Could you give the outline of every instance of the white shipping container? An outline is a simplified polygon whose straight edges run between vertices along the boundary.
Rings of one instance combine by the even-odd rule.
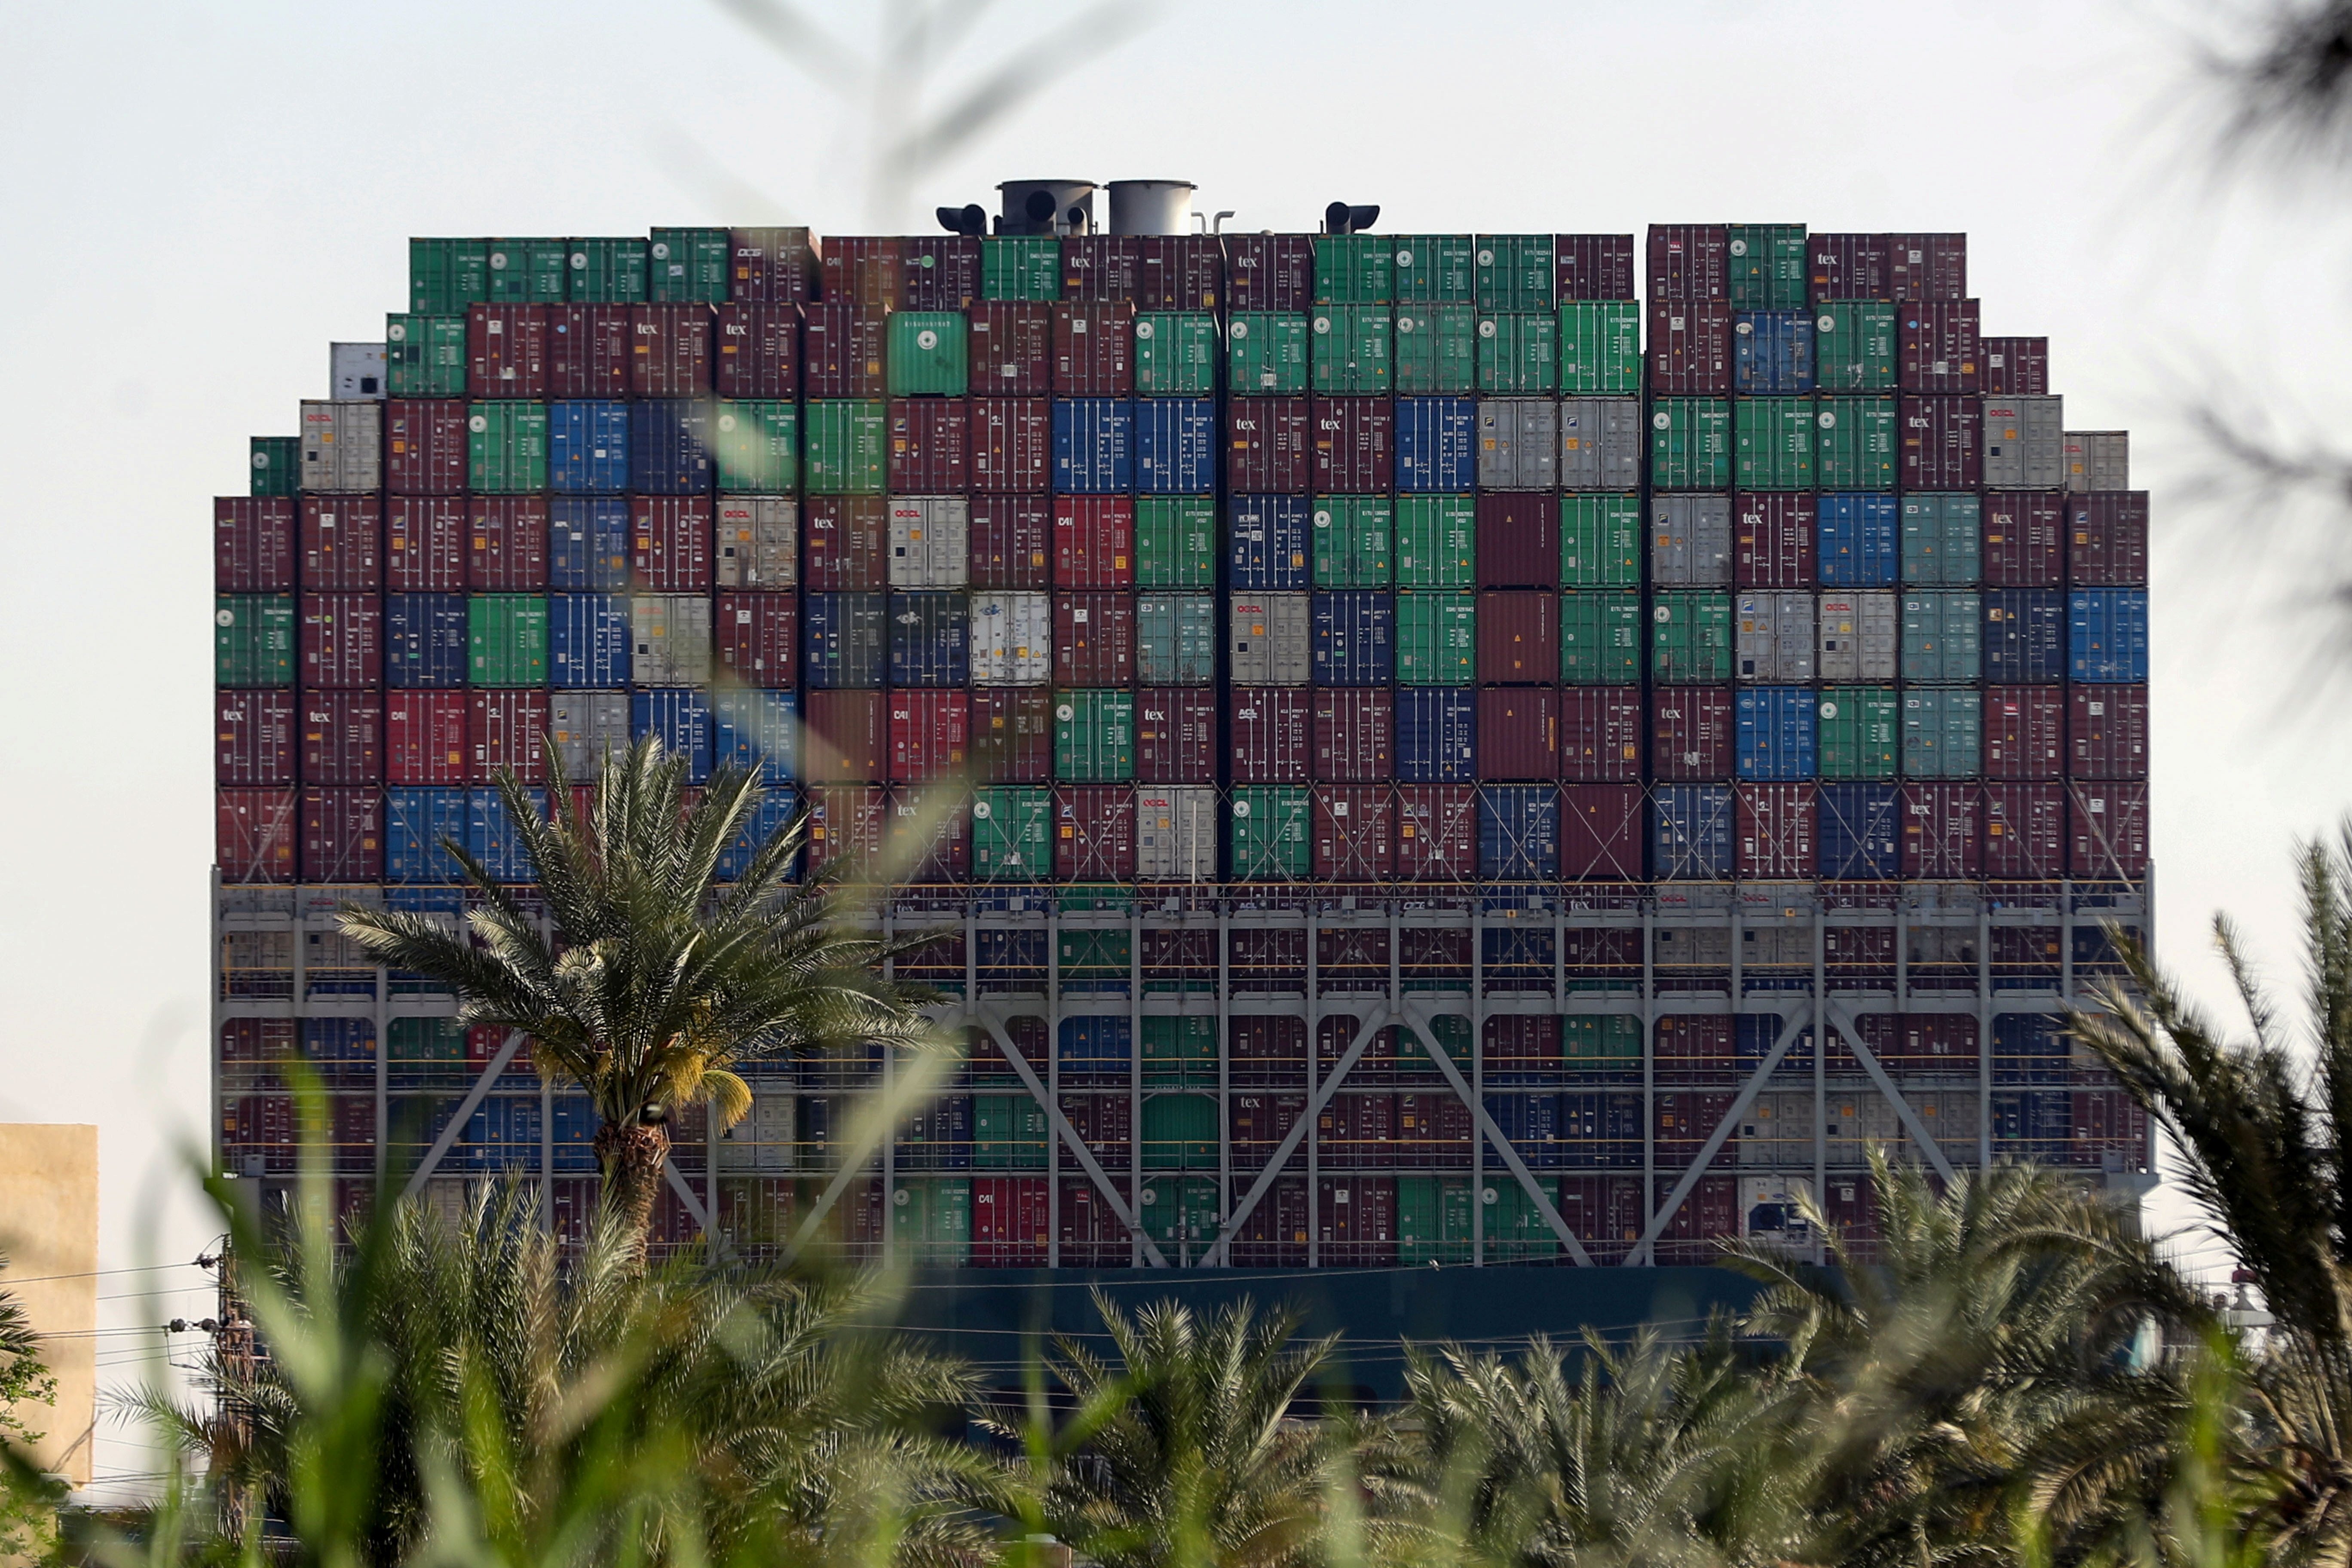
[[[1311,619],[1309,596],[1303,594],[1232,595],[1230,606],[1233,649],[1230,675],[1232,683],[1245,685],[1303,686],[1308,683],[1311,660]]]
[[[2063,487],[2065,468],[2065,439],[2061,396],[1985,398],[1983,482],[1988,489],[2057,489]]]
[[[709,686],[711,677],[712,653],[711,602],[706,597],[682,595],[637,595],[632,599],[632,683],[637,686]]]
[[[1486,399],[1477,404],[1479,436],[1477,483],[1483,489],[1547,489],[1558,487],[1561,440],[1559,405],[1551,399]]]
[[[1044,685],[1051,679],[1052,604],[1048,594],[1038,592],[987,592],[972,595],[971,606],[970,679],[975,685]]]
[[[340,401],[379,400],[386,396],[386,344],[383,342],[331,342],[330,398]]]
[[[1651,503],[1650,548],[1653,583],[1659,586],[1727,586],[1731,582],[1731,508],[1728,495],[1707,493],[1655,497]]]
[[[381,401],[361,400],[303,400],[300,405],[300,489],[307,491],[373,491],[381,485]]]
[[[1561,448],[1559,485],[1567,490],[1633,491],[1640,489],[1641,465],[1647,439],[1637,398],[1569,398],[1559,405]]]
[[[1824,594],[1819,599],[1820,650],[1817,679],[1824,682],[1891,681],[1895,678],[1900,621],[1895,594],[1885,592]]]
[[[551,692],[549,707],[548,734],[555,742],[567,774],[574,780],[591,779],[600,770],[606,753],[625,752],[630,743],[630,702],[625,691],[573,689]]]
[[[887,579],[893,588],[959,588],[968,585],[969,501],[962,496],[898,497],[890,501]]]
[[[1975,1089],[1906,1091],[1905,1096],[1948,1162],[1974,1163],[1978,1156],[1981,1110],[1979,1093]]]
[[[1810,1089],[1796,1090],[1769,1090],[1758,1094],[1736,1127],[1738,1142],[1738,1163],[1751,1168],[1811,1168],[1814,1163],[1814,1095]]]
[[[715,576],[721,588],[786,590],[799,585],[798,502],[794,497],[777,495],[730,495],[719,497],[717,510]]]
[[[1217,874],[1218,821],[1217,793],[1213,787],[1174,787],[1143,786],[1136,796],[1137,868],[1139,879],[1149,881],[1213,881]]]
[[[1865,1148],[1874,1142],[1899,1155],[1907,1140],[1895,1110],[1874,1084],[1837,1090],[1829,1095],[1826,1109],[1826,1163],[1832,1167],[1860,1167],[1867,1164]]]
[[[715,1151],[717,1167],[722,1171],[779,1171],[793,1168],[794,1149],[795,1101],[789,1080],[761,1080],[753,1083],[754,1093],[751,1110],[741,1121],[718,1137]]]
[[[1736,637],[1737,677],[1739,680],[1782,684],[1811,682],[1815,660],[1814,595],[1799,590],[1744,593],[1737,596],[1735,608],[1738,623]]]
[[[2071,491],[2118,491],[2129,489],[2128,431],[2066,432],[2064,433],[2064,488]]]
[[[1800,1205],[1811,1192],[1811,1182],[1807,1179],[1777,1174],[1767,1176],[1741,1176],[1738,1185],[1740,1234],[1793,1241],[1811,1238],[1809,1227],[1802,1237],[1790,1233],[1805,1226]],[[1807,1137],[1810,1149],[1810,1098],[1806,1107],[1809,1127]]]

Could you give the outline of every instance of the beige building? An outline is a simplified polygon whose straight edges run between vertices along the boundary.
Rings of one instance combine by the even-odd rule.
[[[41,1468],[67,1476],[75,1488],[88,1487],[92,1477],[98,1277],[98,1130],[89,1124],[0,1124],[0,1249],[9,1259],[0,1285],[24,1304],[33,1328],[44,1336],[43,1357],[58,1382],[56,1405],[19,1411],[28,1426],[46,1435],[37,1455]]]

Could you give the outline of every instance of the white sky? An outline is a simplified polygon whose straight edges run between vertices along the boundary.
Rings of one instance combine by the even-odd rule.
[[[650,225],[788,218],[839,234],[866,226],[856,163],[868,113],[796,76],[717,8],[692,1],[58,6],[8,0],[0,60],[0,208],[14,237],[0,251],[0,517],[11,609],[0,621],[0,820],[8,823],[0,942],[0,1120],[98,1121],[102,1130],[104,1255],[110,1268],[192,1257],[206,1240],[174,1152],[204,1136],[209,779],[209,496],[243,492],[247,435],[293,432],[297,397],[323,395],[329,339],[373,339],[404,298],[407,236],[643,233]],[[2048,334],[2071,428],[2132,427],[2136,484],[2156,492],[2156,835],[2165,953],[2219,999],[2202,927],[2216,908],[2233,910],[2283,976],[2294,973],[2289,846],[2344,811],[2352,742],[2310,672],[2309,563],[2261,519],[2189,508],[2182,489],[2199,463],[2180,412],[2217,380],[2252,388],[2317,430],[2340,417],[2351,247],[2336,187],[2235,192],[2207,158],[2185,30],[2211,16],[2077,0],[1880,4],[1260,4],[1195,0],[918,181],[908,211],[992,197],[1008,176],[1188,177],[1240,227],[1309,228],[1330,198],[1382,204],[1382,229],[1635,231],[1653,221],[1802,221],[1818,229],[1966,229],[1988,332]],[[1004,5],[943,77],[964,81],[1066,8]],[[106,1306],[119,1326],[203,1312],[202,1290]],[[135,1474],[150,1458],[121,1427],[101,1429],[100,1472]],[[110,1277],[101,1297],[202,1282],[184,1268]],[[877,8],[843,2],[814,7],[862,47]],[[129,1375],[137,1336],[120,1334],[100,1356]]]

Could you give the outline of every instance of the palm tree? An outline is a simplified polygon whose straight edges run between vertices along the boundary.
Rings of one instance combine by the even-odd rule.
[[[881,973],[891,948],[842,919],[843,859],[797,883],[791,879],[808,821],[803,811],[756,846],[732,886],[719,880],[720,859],[751,832],[763,792],[755,774],[721,767],[690,806],[684,798],[688,766],[649,736],[604,765],[585,814],[575,807],[557,749],[549,743],[546,812],[509,772],[497,781],[509,816],[534,866],[551,934],[459,844],[446,844],[477,897],[462,935],[419,913],[349,905],[341,929],[384,965],[437,978],[457,993],[462,1024],[499,1026],[529,1036],[536,1062],[585,1089],[601,1121],[593,1142],[607,1195],[634,1238],[639,1264],[669,1148],[668,1118],[683,1103],[708,1101],[722,1129],[750,1110],[751,1089],[732,1069],[737,1062],[859,1041],[907,1046],[929,1040],[915,990],[892,984]]]

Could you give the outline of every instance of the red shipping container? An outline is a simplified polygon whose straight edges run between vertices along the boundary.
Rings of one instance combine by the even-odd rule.
[[[814,784],[808,791],[809,816],[807,868],[812,873],[840,858],[859,858],[869,862],[879,856],[888,804],[886,789],[878,784]],[[880,694],[824,693],[829,696]]]
[[[1477,776],[1483,781],[1550,781],[1559,778],[1559,723],[1556,693],[1545,687],[1488,687],[1477,692],[1476,722]],[[1485,599],[1540,596],[1489,595]],[[1481,619],[1482,641],[1486,618],[1482,607]]]
[[[2074,585],[2139,586],[2147,582],[2148,502],[2146,491],[2075,494],[2065,499],[2068,583]]]
[[[1556,680],[1559,666],[1557,595],[1548,593],[1487,592],[1479,594],[1476,611],[1477,677],[1482,683],[1549,683]],[[1482,766],[1490,747],[1482,708],[1477,737]],[[1556,738],[1547,750],[1555,755],[1555,770],[1528,777],[1556,777]]]
[[[991,301],[974,305],[969,312],[970,383],[976,395],[1043,396],[1054,391],[1054,307],[1045,302]]]
[[[2084,780],[2136,780],[2148,777],[2149,692],[2145,685],[2075,685],[2067,690],[2066,774]],[[2057,776],[2059,769],[2053,765],[2044,776]],[[2050,688],[2053,707],[2057,689]]]
[[[1385,784],[1350,785],[1322,784],[1312,788],[1312,874],[1318,879],[1343,881],[1388,880],[1394,873],[1394,803],[1391,791]]]
[[[1889,300],[1894,298],[1888,236],[1878,234],[1842,234],[1816,233],[1808,236],[1807,251],[1811,300],[1816,301],[1841,300]]]
[[[467,395],[472,399],[541,400],[548,396],[549,308],[543,305],[476,302],[467,310]]]
[[[303,595],[300,601],[300,685],[314,689],[370,688],[382,685],[382,602],[373,595]]]
[[[1310,691],[1300,688],[1230,687],[1231,780],[1236,784],[1303,784],[1310,782],[1312,702]]]
[[[1323,1266],[1384,1267],[1394,1265],[1397,1257],[1396,1188],[1393,1177],[1361,1176],[1348,1178],[1322,1178],[1318,1183],[1317,1213],[1318,1238],[1317,1260]]]
[[[1323,688],[1313,689],[1313,773],[1318,780],[1337,783],[1383,783],[1392,777],[1394,752],[1394,695],[1387,689]]]
[[[1974,300],[1912,300],[1897,310],[1899,389],[1909,393],[1974,394],[1980,390],[1979,332],[1980,319],[1979,303]]]
[[[1302,310],[1313,302],[1315,264],[1313,237],[1303,235],[1249,234],[1227,237],[1227,306],[1233,311],[1284,311]]]
[[[1394,410],[1391,402],[1385,397],[1335,397],[1313,399],[1314,489],[1316,494],[1387,494],[1393,486]]]
[[[382,587],[382,504],[376,495],[312,495],[301,497],[299,531],[302,586],[312,591],[378,592]]]
[[[294,879],[298,829],[296,790],[290,789],[224,789],[217,791],[215,863],[226,883],[289,882]]]
[[[1119,495],[1083,496],[1061,495],[1054,498],[1054,586],[1066,589],[1131,589],[1134,585],[1135,528],[1133,499]]]
[[[974,397],[969,403],[970,488],[977,493],[1043,494],[1050,489],[1052,431],[1049,400],[1040,397]]]
[[[386,491],[393,495],[441,496],[463,494],[467,487],[468,440],[466,403],[456,399],[413,400],[390,398],[384,405],[382,431],[383,479]]]
[[[1344,1094],[1329,1102],[1319,1128],[1328,1149],[1334,1130],[1360,1129],[1338,1134],[1366,1142],[1390,1142],[1395,1138],[1395,1107],[1392,1094]],[[1400,1030],[1394,1024],[1377,1028],[1344,1082],[1350,1087],[1388,1082],[1392,1079]],[[1318,1072],[1328,1076],[1352,1044],[1363,1020],[1356,1016],[1326,1014],[1317,1024]],[[1351,990],[1385,990],[1388,963],[1385,954],[1388,931],[1355,930],[1341,933],[1323,932],[1325,938],[1342,933],[1353,942],[1378,941],[1372,984],[1343,987]],[[1327,976],[1332,968],[1332,955],[1321,952],[1318,963]]]
[[[1216,781],[1220,699],[1214,689],[1200,688],[1147,688],[1138,690],[1134,708],[1136,774],[1139,782],[1160,784],[1213,784]]]
[[[893,495],[961,494],[971,484],[971,434],[967,404],[960,398],[892,399],[887,406],[889,439],[888,488]]]
[[[1131,785],[1061,784],[1055,791],[1055,876],[1063,881],[1132,881],[1136,874],[1134,793]]]
[[[1123,303],[1064,303],[1053,306],[1054,392],[1064,397],[1126,397],[1133,395],[1133,305]]]
[[[1056,593],[1053,597],[1055,618],[1053,654],[1056,686],[1093,688],[1126,686],[1133,681],[1136,630],[1133,596],[1119,593]]]
[[[892,789],[884,819],[884,872],[893,882],[954,882],[968,879],[971,867],[971,818],[968,807],[944,786],[912,784]]]
[[[1402,784],[1397,787],[1397,876],[1409,880],[1459,882],[1471,880],[1475,873],[1477,816],[1475,785]]]
[[[1968,1014],[1860,1014],[1862,1042],[1889,1071],[1902,1073],[1975,1074],[1979,1064],[1980,1051],[1977,1017]]]
[[[218,785],[245,787],[287,785],[295,783],[297,702],[294,691],[280,689],[219,690],[215,698],[215,781]]]
[[[971,1180],[971,1265],[976,1268],[1043,1268],[1047,1261],[1048,1184],[1045,1177],[974,1176]]]
[[[1800,493],[1740,494],[1733,500],[1735,582],[1738,587],[1811,589],[1817,585],[1816,543],[1817,521],[1815,497]]]
[[[1643,788],[1638,784],[1584,783],[1569,784],[1562,790],[1560,828],[1561,875],[1567,879],[1640,880],[1643,875],[1645,837]]]
[[[1277,1268],[1304,1268],[1307,1258],[1308,1215],[1305,1177],[1286,1176],[1277,1180],[1247,1215],[1230,1247],[1230,1261],[1236,1266]]]
[[[1647,296],[1654,300],[1705,300],[1728,298],[1728,234],[1723,226],[1681,225],[1651,225],[1647,235]]]
[[[903,307],[904,256],[902,240],[895,237],[833,237],[824,240],[823,248],[821,297],[827,301],[853,305],[878,316]]]
[[[1736,1177],[1708,1176],[1696,1183],[1654,1241],[1654,1260],[1661,1266],[1713,1264],[1722,1258],[1721,1240],[1740,1235],[1740,1215]],[[1660,1177],[1656,1185],[1657,1200],[1662,1207],[1676,1184],[1674,1177]]]
[[[898,690],[888,693],[889,775],[894,782],[918,783],[952,778],[962,773],[969,747],[971,714],[967,692],[954,689]]]
[[[1674,1077],[1688,1083],[1713,1075],[1727,1076],[1733,1072],[1730,1018],[1725,1016],[1660,1018],[1655,1031],[1659,1074],[1667,1074],[1669,1061],[1675,1062]],[[1727,1092],[1683,1092],[1656,1095],[1656,1156],[1659,1165],[1678,1170],[1688,1166],[1729,1112],[1733,1096]],[[1737,1132],[1727,1138],[1710,1165],[1718,1170],[1737,1163]],[[1672,1057],[1678,1033],[1688,1038],[1693,1054],[1685,1058]],[[1681,1031],[1668,1025],[1689,1026]],[[1694,1070],[1682,1070],[1685,1061]]]
[[[1901,488],[1906,490],[1961,490],[1977,489],[1981,479],[1982,435],[1981,401],[1978,397],[1959,395],[1906,395],[1901,399]]]
[[[2084,780],[2068,785],[2068,875],[2077,879],[2138,880],[2146,876],[2149,864],[2147,785],[2144,783],[2122,783]]]
[[[1642,777],[1642,689],[1637,686],[1562,686],[1559,690],[1559,777],[1572,783],[1615,784]]]
[[[467,783],[468,730],[467,692],[452,690],[394,690],[385,692],[383,722],[386,779],[391,785],[454,787]]]
[[[887,702],[883,691],[868,689],[812,689],[803,695],[803,777],[829,782],[880,781],[888,777],[887,763],[889,743]]]
[[[547,553],[550,531],[549,500],[543,494],[476,495],[469,497],[468,587],[476,592],[543,592],[548,586]]]
[[[1233,494],[1305,494],[1309,488],[1309,454],[1310,406],[1307,398],[1253,398],[1231,400],[1227,413],[1227,485]]]
[[[713,390],[712,365],[716,320],[715,307],[704,303],[649,304],[629,306],[630,348],[629,394],[640,398],[687,398],[709,395]]]
[[[1987,395],[2001,396],[2037,396],[2048,395],[2048,339],[2044,337],[1983,337],[1979,339],[1980,390]]]
[[[550,719],[550,694],[544,690],[510,689],[477,690],[467,693],[467,730],[469,757],[468,784],[482,785],[494,784],[500,771],[511,771],[521,783],[536,785],[546,782],[545,742]]]
[[[293,556],[297,529],[294,497],[226,497],[215,499],[215,587],[221,593],[283,593],[294,587]]]
[[[1033,784],[1045,782],[1051,777],[1054,744],[1053,702],[1049,692],[1040,688],[974,688],[970,693],[970,756],[976,783]]]
[[[1992,587],[2053,588],[2063,584],[2064,560],[2063,537],[2064,497],[2055,493],[1992,491],[1983,497],[1981,564],[1986,584]]]
[[[327,786],[375,786],[383,783],[382,742],[383,699],[376,690],[327,690],[303,692],[300,710],[300,776],[306,784]]]
[[[946,311],[965,310],[980,296],[982,278],[982,241],[978,237],[940,235],[901,238],[901,267],[900,308],[911,310]]]
[[[806,398],[877,398],[885,395],[886,383],[883,367],[887,320],[884,314],[835,300],[803,307],[803,379]]]
[[[1139,1249],[1109,1203],[1089,1179],[1065,1177],[1061,1181],[1057,1259],[1062,1268],[1126,1268],[1131,1265]]]
[[[1730,778],[1733,771],[1733,701],[1728,688],[1654,688],[1652,696],[1652,764],[1654,776],[1663,781],[1684,782],[1722,781]]]
[[[1228,1054],[1235,1081],[1257,1084],[1303,1082],[1307,1074],[1307,1033],[1304,1018],[1264,1014],[1234,1016],[1228,1022]],[[1305,982],[1304,933],[1296,930],[1236,930],[1228,966],[1236,976],[1249,970],[1262,976],[1278,973],[1287,983],[1280,986],[1257,985],[1255,989],[1301,989]]]
[[[381,791],[373,788],[310,788],[301,792],[301,861],[303,879],[313,882],[380,882],[383,868]]]
[[[1638,299],[1634,272],[1634,242],[1632,235],[1558,235],[1554,237],[1556,294],[1558,300],[1626,300]]]
[[[729,289],[730,298],[735,301],[797,304],[811,298],[820,264],[806,228],[768,226],[732,231],[733,266]]]
[[[884,498],[870,496],[808,498],[804,504],[803,588],[817,592],[880,592],[887,587],[887,507]]]
[[[1984,787],[1982,873],[1991,879],[2054,880],[2064,874],[2066,805],[2064,785],[2053,783],[2019,784],[2001,783]]]
[[[1982,706],[1984,765],[1986,777],[2005,780],[2055,779],[2063,774],[2064,714],[2063,688],[2032,686],[1993,686],[1986,689]]]
[[[1474,1121],[1469,1107],[1449,1089],[1420,1092],[1400,1092],[1395,1098],[1397,1163],[1400,1167],[1460,1169],[1467,1166],[1471,1156]]]
[[[1197,235],[1139,237],[1137,241],[1137,259],[1133,300],[1140,310],[1158,310],[1207,311],[1217,309],[1223,294],[1223,258],[1220,237]]]
[[[798,595],[792,593],[721,593],[718,596],[714,612],[714,638],[719,661],[734,679],[746,686],[770,689],[790,689],[796,683],[798,658]]]
[[[1654,299],[1649,308],[1648,340],[1649,384],[1652,392],[1662,395],[1727,396],[1733,383],[1732,312],[1727,300],[1718,298],[1705,300]]]
[[[1244,1093],[1232,1096],[1229,1121],[1234,1166],[1238,1170],[1264,1170],[1305,1112],[1307,1098],[1304,1094]],[[1285,1163],[1285,1169],[1304,1168],[1305,1147],[1303,1139]],[[1239,1057],[1238,1041],[1234,1054]]]
[[[1736,823],[1738,874],[1742,879],[1812,879],[1817,868],[1818,814],[1815,786],[1810,783],[1741,784],[1737,790]]]
[[[1974,879],[1981,875],[1982,813],[1985,792],[1977,784],[1905,783],[1900,791],[1902,873],[1906,879]]]
[[[1968,295],[1966,268],[1966,234],[1892,234],[1885,237],[1888,254],[1888,277],[1892,299],[1901,302],[1964,300]]]
[[[1475,537],[1477,582],[1481,587],[1552,588],[1559,582],[1559,499],[1551,494],[1532,492],[1483,493],[1476,498]],[[1556,674],[1532,679],[1557,679]]]
[[[795,400],[800,393],[800,310],[794,303],[734,303],[716,307],[713,386],[719,397],[738,399]]]
[[[629,395],[633,340],[629,305],[607,303],[553,306],[549,308],[548,393],[552,399],[614,399]]]
[[[708,593],[713,585],[710,553],[714,522],[711,500],[708,495],[682,496],[632,495],[630,499],[632,584],[644,593]]]
[[[1063,290],[1065,297],[1074,300],[1133,302],[1139,285],[1141,239],[1134,236],[1097,235],[1066,237],[1062,243]]]
[[[1051,586],[1052,503],[1043,495],[975,496],[970,501],[968,566],[971,586],[976,589],[1042,590]]]

